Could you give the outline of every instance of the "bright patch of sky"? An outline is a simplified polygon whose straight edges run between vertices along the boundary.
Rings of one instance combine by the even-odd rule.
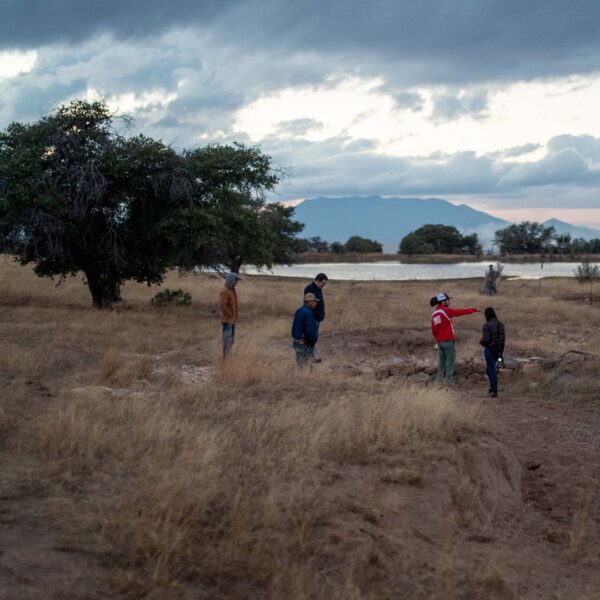
[[[170,93],[165,90],[151,90],[138,93],[130,92],[105,97],[97,90],[92,88],[87,90],[85,96],[88,101],[91,101],[103,99],[111,110],[123,114],[129,114],[141,109],[148,109],[165,107],[178,98],[177,93]]]
[[[23,52],[15,51],[0,51],[0,80],[14,77],[20,74],[30,72],[33,68],[37,60],[38,56],[35,50]]]
[[[544,81],[520,82],[487,90],[487,104],[483,110],[448,120],[434,119],[435,98],[449,92],[443,88],[431,87],[406,90],[422,96],[423,102],[419,108],[399,108],[390,94],[382,91],[381,80],[347,79],[327,86],[287,88],[276,93],[263,96],[237,112],[234,130],[248,134],[255,142],[272,135],[279,135],[287,123],[308,119],[318,124],[297,135],[313,142],[342,135],[354,139],[366,138],[378,141],[376,152],[400,156],[428,156],[436,153],[449,154],[464,151],[473,151],[480,155],[495,152],[499,149],[537,143],[544,146],[551,137],[568,132],[572,135],[586,134],[600,137],[600,112],[596,106],[600,97],[600,75],[586,77],[571,77]],[[510,157],[510,162],[538,160],[544,156],[545,148],[541,147],[523,155]],[[479,89],[462,90],[458,93],[479,92]],[[282,135],[295,136],[289,132]]]
[[[485,211],[499,218],[517,222],[523,221],[542,222],[550,218],[554,218],[570,224],[583,227],[600,229],[600,209],[595,209],[543,208],[501,209],[496,207],[492,207]]]

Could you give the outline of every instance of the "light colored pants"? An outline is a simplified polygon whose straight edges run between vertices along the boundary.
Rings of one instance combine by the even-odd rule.
[[[439,381],[444,381],[448,384],[452,384],[455,365],[456,354],[455,343],[454,341],[445,341],[441,342],[438,342],[438,368],[437,377]]]

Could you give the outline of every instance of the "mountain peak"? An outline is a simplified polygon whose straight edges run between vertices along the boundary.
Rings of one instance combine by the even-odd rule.
[[[600,230],[590,228],[582,226],[575,226],[554,218],[543,221],[542,225],[549,227],[554,227],[555,231],[560,234],[570,234],[572,238],[582,238],[588,240],[596,238],[600,238]]]
[[[410,232],[427,223],[456,226],[464,234],[477,233],[484,246],[491,243],[495,230],[506,226],[510,223],[481,211],[476,210],[465,204],[456,205],[439,198],[397,197],[386,198],[374,195],[366,197],[362,196],[342,197],[319,197],[305,200],[296,207],[295,214],[297,219],[305,224],[304,237],[321,237],[329,242],[338,241],[345,242],[351,235],[358,235],[381,242],[385,251],[396,252],[401,239]]]

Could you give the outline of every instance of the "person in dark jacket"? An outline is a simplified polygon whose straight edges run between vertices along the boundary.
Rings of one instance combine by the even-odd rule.
[[[314,363],[314,348],[318,340],[319,333],[315,314],[319,301],[313,293],[307,293],[304,297],[304,303],[295,313],[291,331],[293,346],[296,356],[297,365],[301,367]]]
[[[483,311],[486,321],[482,328],[482,336],[480,342],[484,349],[484,355],[486,363],[486,371],[490,384],[489,393],[492,398],[498,398],[498,375],[497,368],[498,360],[502,359],[505,345],[505,328],[502,322],[498,320],[495,311],[492,307],[488,307]]]
[[[315,319],[318,327],[325,317],[325,306],[323,294],[323,289],[329,280],[325,273],[318,273],[313,281],[304,288],[304,295],[310,293],[314,294],[318,302],[315,312]]]
[[[325,273],[318,273],[313,281],[304,288],[304,295],[310,293],[314,294],[317,300],[317,305],[314,311],[317,328],[317,332],[319,332],[321,322],[325,319],[325,306],[323,293],[323,289],[329,280]],[[321,362],[320,358],[313,357],[314,362]]]

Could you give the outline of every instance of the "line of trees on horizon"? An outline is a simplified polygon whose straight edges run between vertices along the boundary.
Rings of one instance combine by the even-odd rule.
[[[587,240],[556,232],[555,228],[535,222],[524,221],[495,231],[491,249],[487,252],[493,254],[494,247],[499,255],[528,255],[535,254],[560,255],[600,254],[600,238]],[[410,256],[415,255],[440,254],[482,255],[484,251],[476,233],[464,235],[455,227],[439,224],[425,224],[402,238],[397,253]],[[339,242],[329,243],[318,236],[306,239],[298,238],[295,245],[297,254],[307,252],[341,254],[353,252],[358,253],[375,253],[383,251],[382,243],[355,235],[343,244]]]
[[[352,236],[344,243],[336,241],[330,243],[317,236],[310,238],[297,238],[295,245],[295,249],[298,254],[303,253],[325,253],[338,254],[361,253],[383,253],[383,248],[382,244],[376,241],[356,235]]]
[[[493,244],[497,246],[499,253],[503,255],[514,254],[540,254],[563,255],[586,254],[600,254],[600,239],[585,240],[584,238],[574,238],[568,233],[564,234],[558,233],[553,226],[548,226],[535,222],[524,221],[496,231]]]

